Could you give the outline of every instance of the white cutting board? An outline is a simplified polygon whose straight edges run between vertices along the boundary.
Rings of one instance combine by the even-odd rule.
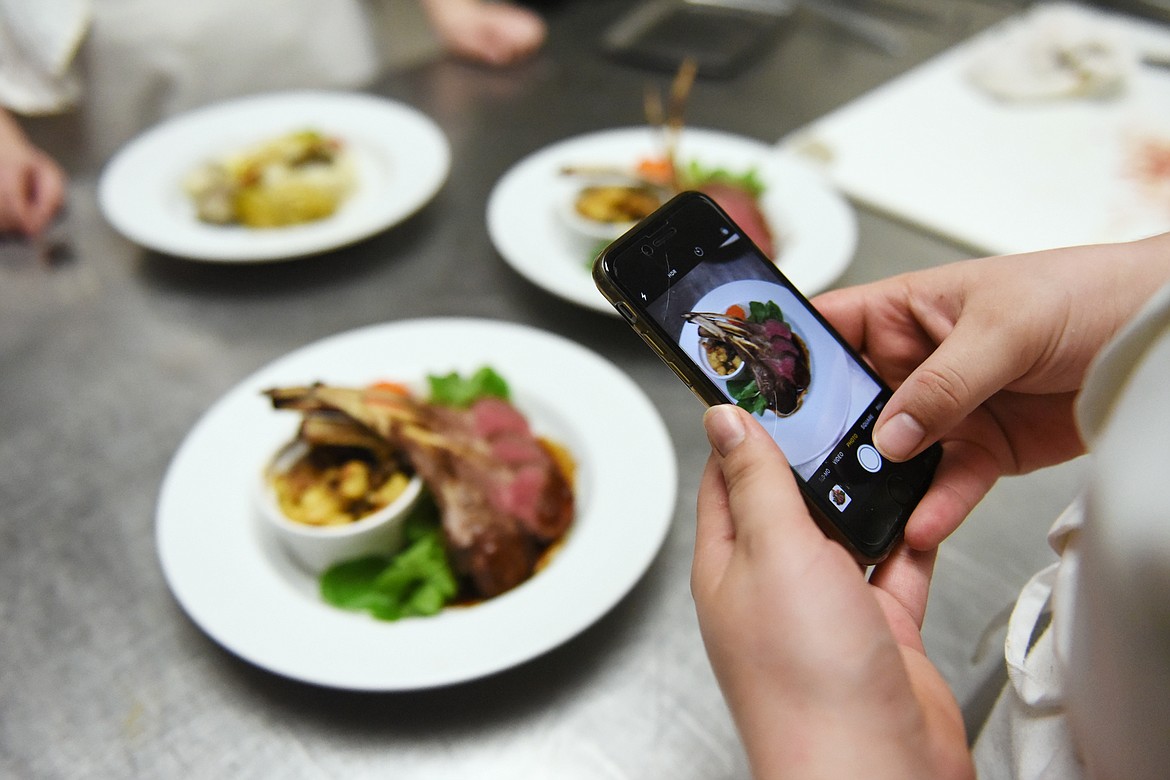
[[[782,146],[820,159],[833,183],[856,201],[983,252],[1005,254],[1065,245],[1127,240],[1170,230],[1170,171],[1155,192],[1127,170],[1138,148],[1154,138],[1170,146],[1170,69],[1143,65],[1122,95],[1105,100],[1075,99],[1023,104],[1001,103],[968,83],[965,74],[972,51],[982,36],[996,34],[994,28],[944,53],[781,140]],[[1116,15],[1123,22],[1142,52],[1170,58],[1170,27]]]

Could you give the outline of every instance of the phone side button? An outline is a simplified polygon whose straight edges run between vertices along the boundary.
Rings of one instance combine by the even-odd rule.
[[[661,348],[650,338],[646,334],[641,334],[644,341],[658,357],[669,364],[670,362],[666,357]]]
[[[682,380],[685,385],[693,391],[695,389],[691,381],[679,368],[677,364],[666,358],[666,362],[670,369]]]
[[[636,316],[632,309],[624,302],[620,302],[615,303],[615,307],[622,317],[632,324],[636,322]]]
[[[685,383],[695,397],[706,406],[709,406],[711,402],[697,389],[691,383],[684,380]]]

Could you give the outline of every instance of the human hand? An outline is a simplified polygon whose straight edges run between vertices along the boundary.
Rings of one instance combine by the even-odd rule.
[[[540,16],[530,10],[506,3],[490,3],[483,0],[423,0],[424,7],[438,36],[447,49],[460,56],[493,65],[504,65],[524,59],[538,50],[543,43],[546,33],[545,25]]]
[[[730,404],[711,408],[703,419],[714,450],[700,484],[691,586],[707,653],[743,740],[755,777],[819,777],[964,778],[973,776],[960,710],[945,682],[924,654],[920,633],[934,555],[899,546],[866,583],[863,572],[844,548],[827,538],[810,517],[785,458],[767,432],[748,413]]]
[[[19,126],[6,112],[0,111],[0,234],[14,232],[29,237],[36,237],[46,228],[63,203],[65,194],[65,175],[52,158],[30,143]]]
[[[940,439],[945,453],[931,486],[910,518],[904,534],[908,545],[919,550],[933,549],[964,519],[1000,476],[1023,473],[1070,459],[1085,451],[1074,421],[1074,402],[1092,358],[1170,276],[1170,234],[1138,242],[1058,249],[1022,255],[966,261],[818,296],[813,303],[896,390],[873,429],[875,446],[890,460],[905,460]]]

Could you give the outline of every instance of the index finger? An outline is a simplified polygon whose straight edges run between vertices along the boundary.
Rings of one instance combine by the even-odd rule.
[[[891,615],[887,609],[887,619],[902,645],[903,634],[910,640],[920,642],[920,630],[925,616],[930,584],[938,548],[923,551],[913,549],[905,544],[898,544],[884,562],[876,565],[868,582],[888,594],[905,614]]]

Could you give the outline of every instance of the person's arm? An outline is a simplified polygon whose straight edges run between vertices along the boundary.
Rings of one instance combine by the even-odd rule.
[[[896,390],[875,424],[874,443],[889,460],[903,460],[941,439],[945,452],[933,484],[906,526],[906,540],[914,549],[931,550],[956,528],[1000,476],[1023,473],[1075,457],[1085,451],[1073,419],[1073,401],[1082,384],[1087,367],[1099,350],[1170,276],[1170,233],[1137,242],[1067,248],[963,262],[819,295],[813,303]]]
[[[16,233],[30,237],[39,235],[47,226],[62,205],[65,195],[65,175],[53,159],[31,143],[17,122],[8,112],[0,108],[0,233]]]
[[[543,45],[546,34],[545,22],[539,15],[527,9],[508,3],[493,3],[482,0],[421,0],[424,9],[438,37],[447,49],[459,56],[493,65],[504,65],[529,57]]]
[[[822,295],[814,303],[896,389],[877,422],[874,442],[893,460],[909,457],[937,439],[944,442],[944,456],[931,488],[910,519],[904,543],[866,580],[845,549],[825,537],[808,515],[782,453],[753,417],[731,405],[710,409],[704,421],[714,450],[700,486],[692,588],[705,645],[746,747],[754,772],[761,777],[970,777],[972,772],[959,711],[943,680],[923,653],[919,633],[937,544],[958,525],[999,476],[1057,463],[1083,452],[1071,407],[1090,363],[1100,349],[1170,276],[1170,234],[1132,243],[1073,248],[960,263]]]
[[[940,674],[926,658],[919,634],[934,556],[901,547],[875,571],[870,583],[843,547],[828,539],[809,516],[784,455],[754,417],[733,405],[710,408],[704,420],[714,451],[701,481],[691,587],[708,656],[740,732],[755,778],[855,777],[941,780],[974,777],[960,710]]]

